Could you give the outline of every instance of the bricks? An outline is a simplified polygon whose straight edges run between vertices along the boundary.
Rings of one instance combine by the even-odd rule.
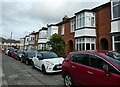
[[[104,6],[103,6],[96,10],[96,49],[102,49],[111,50],[112,48],[112,39],[110,33],[111,29],[110,25],[111,27],[110,23],[111,19],[111,6],[109,2],[108,4],[107,4]],[[105,44],[105,40],[104,42],[103,40],[104,44],[102,43],[102,39],[106,40],[104,39],[106,39],[107,42]],[[108,46],[107,44],[108,42]]]
[[[65,54],[65,56],[67,56],[69,52],[76,50],[75,49],[75,45],[74,32],[71,32],[70,30],[71,28],[70,19],[65,20],[64,22],[62,21],[58,26],[58,34],[60,34],[64,40],[66,45]],[[62,28],[62,24],[64,24],[64,33],[65,34],[61,35]]]

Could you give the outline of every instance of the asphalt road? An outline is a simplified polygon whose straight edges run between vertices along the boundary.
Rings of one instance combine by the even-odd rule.
[[[0,61],[2,60],[2,64],[1,61],[0,64],[2,68],[2,70],[0,67],[0,69],[2,72],[0,74],[1,74],[0,79],[2,76],[2,84],[3,86],[8,87],[8,85],[11,86],[32,86],[30,87],[36,86],[40,86],[38,87],[45,86],[49,87],[57,86],[64,87],[64,83],[62,78],[61,73],[58,73],[45,75],[40,72],[40,70],[36,69],[32,69],[32,66],[24,64],[25,63],[22,63],[19,61],[15,59],[3,54],[1,58],[0,56]]]

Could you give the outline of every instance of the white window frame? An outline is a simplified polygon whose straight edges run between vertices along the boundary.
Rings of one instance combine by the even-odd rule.
[[[61,31],[61,35],[65,34],[64,33],[64,24],[62,24]]]
[[[71,33],[75,31],[75,20],[73,18],[71,21],[71,26],[70,31]]]

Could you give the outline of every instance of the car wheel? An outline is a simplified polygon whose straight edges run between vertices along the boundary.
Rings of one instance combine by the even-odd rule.
[[[72,78],[70,74],[65,74],[64,81],[64,83],[65,87],[74,87]]]
[[[32,68],[35,69],[35,66],[33,60],[32,63]]]
[[[42,67],[42,73],[45,74],[46,74],[46,70],[44,64]]]
[[[20,62],[21,60],[21,63],[23,63],[23,59],[21,58]]]
[[[29,65],[29,61],[27,60],[25,61],[26,65]]]

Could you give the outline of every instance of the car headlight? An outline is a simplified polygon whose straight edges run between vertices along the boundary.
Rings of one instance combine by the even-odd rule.
[[[22,56],[23,55],[19,55],[20,59]]]
[[[51,64],[53,67],[54,64],[52,62],[48,61],[46,61],[46,65],[50,66]]]

